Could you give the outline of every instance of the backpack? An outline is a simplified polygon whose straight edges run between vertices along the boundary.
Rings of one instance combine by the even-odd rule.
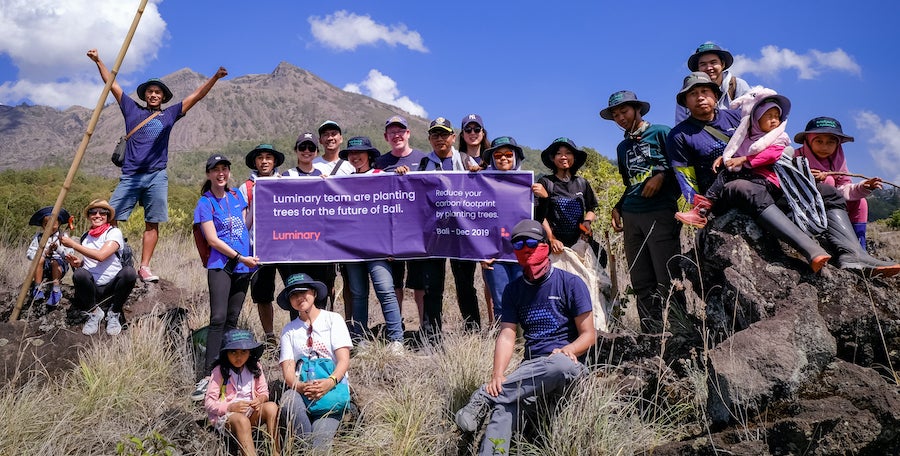
[[[115,250],[115,254],[119,260],[122,267],[134,267],[134,254],[133,250],[129,244],[128,245],[127,238],[123,237],[124,245],[121,250],[121,254],[119,250]],[[80,243],[83,244],[85,239],[88,235],[88,232],[84,232],[80,238]]]
[[[192,232],[196,249],[204,267],[207,265],[211,252],[211,247],[205,237],[200,226],[200,223],[194,223],[192,226]],[[233,189],[229,189],[229,192],[232,196],[237,197],[237,192]],[[212,204],[212,201],[204,194],[201,198],[206,197],[215,213],[215,208]],[[252,195],[251,191],[253,187],[248,185],[248,194]]]

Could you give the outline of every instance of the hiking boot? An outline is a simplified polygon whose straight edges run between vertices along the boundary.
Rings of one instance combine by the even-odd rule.
[[[708,221],[707,215],[712,207],[712,202],[704,196],[697,194],[695,194],[693,202],[693,208],[689,211],[676,213],[675,218],[687,225],[693,226],[697,228],[704,228]]]
[[[121,314],[116,312],[110,311],[107,316],[107,327],[106,331],[108,335],[114,336],[120,334],[122,327],[120,319]]]
[[[140,279],[144,282],[152,282],[154,283],[159,281],[159,277],[152,272],[149,266],[140,266],[138,273]]]
[[[52,290],[49,298],[46,305],[51,307],[55,307],[61,302],[62,298],[62,294],[61,289],[56,288]]]
[[[82,331],[83,335],[93,335],[98,332],[100,323],[105,315],[104,311],[98,306],[91,311],[87,312],[88,316],[88,320],[84,323]]]
[[[34,289],[33,298],[34,301],[40,301],[45,299],[45,294],[43,289],[39,287]]]
[[[455,421],[458,427],[463,431],[469,433],[477,431],[485,417],[488,410],[488,404],[486,394],[481,386],[472,395],[468,403],[455,414]]]
[[[192,401],[203,401],[206,395],[210,378],[211,377],[205,377],[196,383],[195,389],[190,396]]]

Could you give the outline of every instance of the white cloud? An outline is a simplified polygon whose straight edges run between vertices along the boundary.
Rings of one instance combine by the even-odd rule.
[[[362,16],[342,10],[323,17],[313,16],[308,18],[314,38],[324,45],[342,51],[351,51],[362,45],[373,45],[381,41],[391,46],[403,45],[412,50],[427,53],[428,49],[424,46],[422,38],[418,32],[409,30],[404,23],[388,26],[376,23],[368,15]]]
[[[889,119],[882,120],[879,116],[869,111],[864,111],[857,114],[855,118],[858,129],[868,132],[866,136],[870,145],[869,152],[879,169],[883,170],[882,178],[894,182],[900,181],[900,127]]]
[[[736,55],[731,71],[738,75],[752,73],[764,78],[775,78],[781,71],[792,69],[797,71],[799,79],[814,79],[822,72],[831,70],[847,72],[856,75],[861,74],[861,68],[849,54],[839,48],[829,52],[824,52],[814,49],[801,54],[789,49],[780,49],[776,46],[771,45],[761,48],[761,57],[756,60],[743,55]]]
[[[375,69],[369,71],[366,79],[359,83],[351,83],[346,85],[343,90],[354,93],[367,95],[377,100],[400,108],[413,115],[423,117],[427,117],[427,113],[423,107],[409,99],[407,96],[400,96],[400,92],[394,80]]]
[[[3,38],[0,42],[0,53],[8,55],[11,61],[18,69],[18,79],[15,83],[8,82],[0,86],[0,102],[10,104],[25,99],[37,104],[45,104],[62,108],[75,104],[93,107],[102,85],[95,66],[85,55],[88,49],[97,48],[105,63],[111,68],[136,13],[135,3],[115,0],[0,0],[0,28],[3,32]],[[163,0],[150,0],[142,15],[140,23],[132,40],[119,74],[120,82],[122,74],[142,68],[156,57],[157,51],[166,33],[166,25],[155,6]]]

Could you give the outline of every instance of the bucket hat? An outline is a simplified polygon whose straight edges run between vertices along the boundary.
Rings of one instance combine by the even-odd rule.
[[[220,163],[224,163],[230,167],[232,163],[227,158],[220,154],[217,153],[212,155],[207,159],[205,167],[205,171],[208,172],[213,168]]]
[[[677,104],[685,108],[685,98],[687,93],[696,86],[701,85],[710,87],[716,95],[717,99],[721,98],[722,92],[718,85],[714,83],[706,73],[695,71],[684,78],[682,90],[677,93],[676,98]]]
[[[516,158],[514,169],[519,169],[525,158],[523,149],[519,146],[514,138],[509,136],[501,136],[494,139],[491,143],[491,147],[485,150],[482,154],[482,162],[491,164],[493,168],[493,153],[498,149],[505,147],[513,150]]]
[[[731,53],[712,42],[705,42],[696,48],[695,53],[688,58],[687,65],[692,72],[699,71],[699,59],[703,54],[712,53],[716,54],[722,62],[723,66],[723,70],[728,69],[733,63],[734,59]]]
[[[33,214],[29,220],[29,226],[41,226],[44,218],[49,216],[52,214],[53,206],[47,206],[41,208]],[[68,223],[71,217],[69,213],[65,208],[61,208],[58,214],[58,219],[60,224],[64,224]]]
[[[572,175],[575,175],[580,168],[585,164],[587,157],[587,153],[577,148],[574,142],[570,139],[566,137],[559,137],[552,142],[547,148],[542,151],[541,155],[541,159],[544,165],[552,171],[556,172],[556,166],[553,162],[553,158],[557,151],[562,146],[566,146],[573,151],[574,157],[574,163],[571,169]]]
[[[156,78],[152,78],[139,85],[136,90],[138,96],[141,101],[146,101],[145,94],[146,91],[149,86],[154,85],[160,87],[163,93],[162,105],[166,103],[172,99],[173,95],[171,91],[160,79]]]
[[[293,310],[290,301],[290,297],[294,292],[312,289],[316,291],[315,305],[320,308],[324,307],[328,294],[327,289],[324,283],[314,280],[305,273],[297,273],[288,277],[284,288],[279,294],[276,301],[280,308],[288,311]]]
[[[638,107],[641,116],[646,115],[650,109],[650,103],[638,99],[635,93],[627,90],[623,90],[613,93],[608,100],[608,107],[600,111],[600,117],[607,120],[613,120],[611,111],[617,107],[624,104],[631,104]]]
[[[250,331],[243,329],[233,329],[226,332],[223,337],[222,344],[219,355],[219,360],[226,356],[226,350],[235,350],[242,349],[249,350],[251,354],[251,358],[260,358],[264,351],[264,346],[256,341]]]
[[[844,134],[840,122],[833,118],[823,116],[811,119],[807,124],[805,130],[796,134],[793,141],[799,144],[804,144],[806,134],[829,134],[838,136],[840,143],[850,142],[854,142],[854,137]]]
[[[340,159],[347,160],[350,152],[355,151],[364,151],[368,152],[370,162],[372,162],[381,155],[380,151],[372,145],[370,138],[363,136],[357,136],[349,139],[347,142],[348,147],[340,151],[338,155]]]
[[[256,168],[255,160],[261,153],[266,152],[272,154],[275,158],[275,168],[282,165],[284,162],[285,158],[284,154],[274,149],[274,147],[270,144],[260,144],[248,153],[245,158],[245,163],[248,168],[255,170]]]
[[[115,214],[115,209],[109,204],[107,200],[103,199],[96,199],[91,201],[88,205],[84,210],[83,214],[86,219],[89,219],[88,213],[91,209],[98,208],[105,209],[109,211],[109,215],[107,220],[114,220]]]

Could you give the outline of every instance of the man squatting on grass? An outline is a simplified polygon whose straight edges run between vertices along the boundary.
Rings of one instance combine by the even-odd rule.
[[[589,371],[582,362],[587,351],[596,342],[596,332],[593,326],[592,306],[587,286],[580,277],[552,266],[549,259],[550,246],[543,225],[527,218],[513,227],[511,240],[517,260],[524,270],[524,275],[509,284],[503,293],[499,335],[496,341],[491,380],[473,393],[469,401],[456,415],[456,423],[464,432],[475,432],[480,426],[482,419],[489,413],[490,417],[480,448],[479,455],[508,454],[513,430],[519,431],[522,423],[522,404],[534,405],[561,394],[566,386]],[[514,352],[516,336],[516,325],[521,325],[525,342],[524,360],[508,377],[504,375]]]
[[[147,103],[146,107],[141,106],[129,97],[123,95],[123,90],[116,80],[110,88],[124,116],[126,132],[130,132],[156,111],[160,113],[134,132],[127,141],[125,159],[120,180],[109,201],[117,216],[111,223],[115,226],[118,221],[127,221],[135,205],[139,203],[144,208],[145,228],[142,241],[141,259],[138,275],[143,282],[157,282],[160,278],[151,272],[149,265],[159,237],[158,223],[168,221],[168,181],[166,169],[168,157],[168,142],[172,128],[194,105],[205,97],[217,81],[228,74],[224,67],[220,67],[214,75],[181,102],[163,109],[161,105],[171,100],[173,94],[163,82],[157,79],[151,79],[139,85],[136,91],[139,98]],[[87,52],[87,56],[96,63],[102,80],[105,84],[112,76],[94,48]]]

